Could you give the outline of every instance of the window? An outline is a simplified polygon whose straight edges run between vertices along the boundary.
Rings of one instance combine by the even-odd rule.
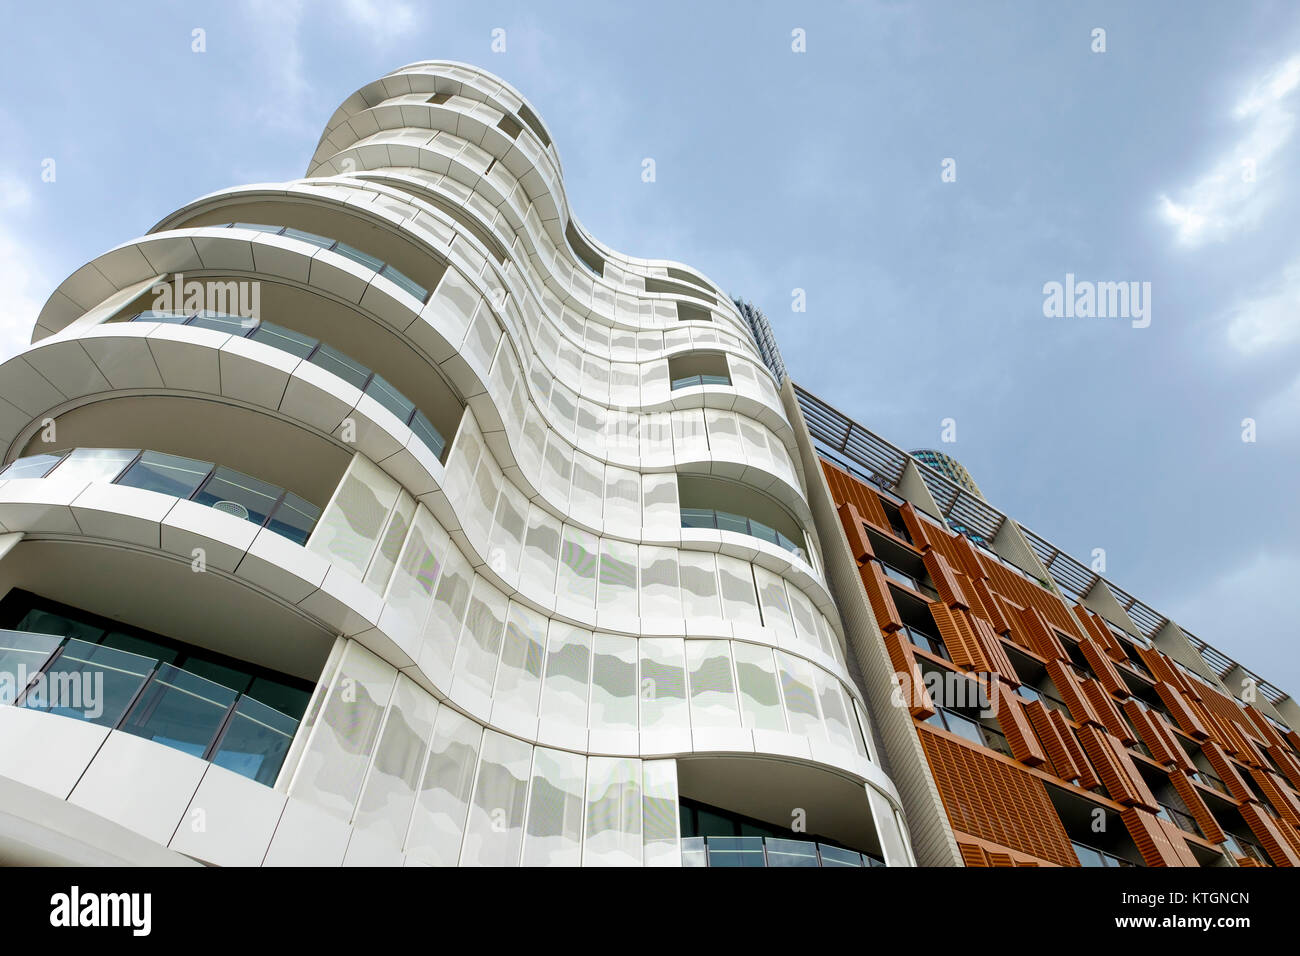
[[[0,704],[16,704],[140,736],[215,763],[269,786],[273,785],[310,698],[310,683],[43,600],[15,589],[0,606],[0,621],[13,627],[0,632],[0,666],[7,670],[21,661],[29,678],[15,699],[0,700]]]

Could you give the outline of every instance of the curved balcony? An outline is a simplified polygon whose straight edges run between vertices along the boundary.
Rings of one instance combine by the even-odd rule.
[[[321,508],[283,488],[214,463],[147,450],[85,447],[33,455],[18,459],[0,472],[0,480],[53,478],[81,482],[100,481],[162,493],[177,498],[190,500],[268,529],[301,545],[305,544],[320,517]]]
[[[384,378],[350,357],[317,339],[275,324],[229,314],[203,311],[193,314],[170,311],[148,310],[134,314],[127,321],[184,325],[217,331],[246,338],[278,349],[333,373],[375,400],[399,419],[441,460],[446,448],[446,441],[424,413]]]

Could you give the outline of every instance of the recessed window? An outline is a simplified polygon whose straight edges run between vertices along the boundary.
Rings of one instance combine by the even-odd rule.
[[[668,361],[671,390],[708,385],[719,385],[728,386],[732,385],[727,358],[723,352],[689,352],[670,357]]]

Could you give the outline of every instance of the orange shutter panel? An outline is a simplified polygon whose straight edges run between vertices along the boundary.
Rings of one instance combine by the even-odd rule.
[[[1221,748],[1214,741],[1206,740],[1201,743],[1202,752],[1210,763],[1216,776],[1223,782],[1230,795],[1240,801],[1248,803],[1256,801],[1255,795],[1238,772],[1235,766]]]
[[[933,547],[931,536],[930,526],[919,516],[915,508],[910,502],[906,502],[899,508],[906,527],[913,541],[915,547],[920,551],[925,552]]]
[[[1122,698],[1131,696],[1129,689],[1113,664],[1095,641],[1085,636],[1079,646],[1089,666],[1106,691]]]
[[[1145,709],[1134,700],[1128,700],[1123,705],[1123,709],[1136,728],[1139,736],[1158,762],[1167,766],[1172,764],[1184,773],[1194,768],[1179,742],[1156,712]]]
[[[1285,742],[1283,736],[1255,706],[1245,703],[1242,708],[1251,722],[1265,742],[1272,747],[1285,747]]]
[[[1116,704],[1100,683],[1094,680],[1082,680],[1079,685],[1082,692],[1094,709],[1106,730],[1126,744],[1133,743],[1136,739],[1120,713]]]
[[[971,579],[971,587],[981,603],[990,622],[997,633],[1002,634],[1009,634],[1011,626],[1004,611],[1003,601],[993,592],[988,583],[983,579]]]
[[[1073,780],[1081,776],[1081,771],[1061,735],[1061,731],[1051,719],[1050,713],[1041,701],[1034,701],[1025,705],[1024,712],[1047,754],[1055,774],[1065,780]]]
[[[1121,816],[1146,864],[1151,867],[1175,867],[1184,865],[1184,856],[1176,850],[1160,819],[1152,812],[1132,807],[1123,812]]]
[[[1155,813],[1160,806],[1128,756],[1116,740],[1104,731],[1092,726],[1083,726],[1079,732],[1079,738],[1097,773],[1113,800],[1125,805],[1143,807]]]
[[[1197,789],[1185,773],[1176,770],[1169,773],[1170,780],[1185,805],[1200,827],[1206,839],[1213,843],[1224,842],[1225,836],[1220,826]]]
[[[1191,687],[1191,681],[1161,653],[1153,649],[1137,648],[1138,655],[1159,682],[1170,684],[1181,693],[1188,696],[1197,696]]]
[[[1076,722],[1083,723],[1089,722],[1104,726],[1103,722],[1089,701],[1081,692],[1073,670],[1061,660],[1051,660],[1046,666],[1047,673],[1056,687],[1071,716]]]
[[[1282,733],[1289,744],[1298,751],[1300,751],[1300,735],[1294,729],[1289,729]]]
[[[924,720],[934,715],[935,708],[924,683],[924,679],[910,644],[906,639],[903,632],[895,631],[884,634],[884,642],[905,700],[912,716]]]
[[[1026,636],[1028,646],[1044,659],[1050,661],[1054,659],[1068,659],[1068,655],[1053,629],[1042,614],[1037,608],[1027,607],[1018,614]]]
[[[1274,820],[1255,803],[1246,803],[1239,808],[1242,816],[1250,827],[1257,839],[1267,852],[1271,861],[1277,866],[1284,867],[1300,866],[1300,856],[1292,846],[1290,841],[1283,836]]]
[[[1268,754],[1281,770],[1293,787],[1300,788],[1300,763],[1289,750],[1277,745],[1267,747]]]
[[[875,557],[860,514],[852,504],[847,502],[838,506],[837,511],[851,552],[859,565]]]
[[[1037,767],[1046,762],[1047,757],[1024,712],[1019,698],[1000,682],[991,681],[998,709],[996,716],[1015,758],[1028,766]]]
[[[1198,701],[1188,700],[1189,709],[1196,715],[1209,733],[1211,739],[1218,743],[1228,754],[1239,757],[1243,755],[1243,743],[1226,721],[1221,720],[1218,715]]]
[[[924,564],[942,600],[948,607],[969,610],[970,601],[958,582],[946,558],[936,550],[930,550],[923,554]]]
[[[988,855],[991,867],[1004,868],[1010,868],[1016,866],[1012,854],[1004,852],[990,851]]]
[[[860,568],[860,574],[872,608],[881,631],[886,633],[902,629],[903,623],[894,602],[882,568],[878,562],[870,561]]]
[[[1052,710],[1050,714],[1051,720],[1056,726],[1080,773],[1078,781],[1079,786],[1089,790],[1098,785],[1099,781],[1096,772],[1087,757],[1074,730],[1064,716],[1058,711]]]
[[[1300,825],[1300,804],[1287,788],[1281,785],[1274,774],[1266,770],[1256,769],[1250,772],[1262,792],[1278,813],[1282,820],[1292,825]]]
[[[930,602],[929,607],[938,627],[953,663],[960,668],[967,669],[980,673],[989,673],[991,668],[969,625],[961,612],[954,612],[941,602]]]
[[[1184,697],[1176,688],[1162,682],[1157,682],[1154,688],[1180,728],[1198,740],[1207,740],[1210,736],[1208,730],[1193,711]]]
[[[973,580],[981,580],[986,577],[982,556],[972,542],[965,535],[956,535],[954,539],[954,547],[958,562],[965,574]]]
[[[958,845],[965,867],[987,868],[990,864],[988,858],[983,848],[977,845],[959,841]]]
[[[1010,659],[1005,650],[1000,639],[988,622],[973,615],[968,615],[968,620],[972,627],[975,637],[983,651],[993,671],[1013,685],[1018,686],[1021,682]]]

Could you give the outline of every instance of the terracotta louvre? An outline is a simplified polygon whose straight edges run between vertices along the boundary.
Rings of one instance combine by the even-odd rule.
[[[1240,699],[1219,688],[1213,675],[1227,672],[1225,663],[1113,587],[1121,611],[1095,610],[1078,599],[1070,581],[1035,583],[1037,576],[1058,565],[1028,532],[1018,547],[1014,521],[1001,524],[995,545],[971,532],[952,531],[910,502],[898,506],[912,552],[919,556],[937,596],[926,604],[945,646],[941,655],[911,644],[899,612],[915,613],[906,588],[889,583],[873,547],[874,528],[896,540],[882,501],[897,501],[823,462],[835,513],[824,520],[847,541],[863,588],[893,672],[891,689],[901,683],[911,730],[919,741],[927,782],[926,809],[947,818],[951,865],[985,868],[1130,864],[1157,867],[1300,865],[1300,734],[1287,726],[1296,704],[1265,683],[1269,697],[1254,701],[1245,685]],[[921,677],[941,674],[983,686],[994,704],[990,712],[956,702],[940,719]],[[1022,575],[986,547],[1026,569]],[[931,486],[935,501],[949,501]]]

